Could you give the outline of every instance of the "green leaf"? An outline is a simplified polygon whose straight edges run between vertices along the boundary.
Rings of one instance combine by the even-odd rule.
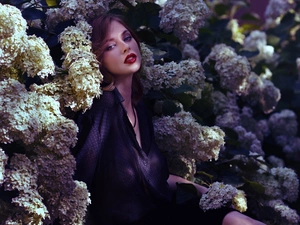
[[[60,3],[56,0],[45,0],[47,5],[50,7],[58,6],[59,4]]]
[[[229,12],[229,6],[227,6],[224,4],[217,4],[214,9],[217,15],[220,16],[225,15],[228,10]]]
[[[177,100],[182,104],[185,110],[186,110],[192,106],[194,102],[194,97],[188,94],[184,93],[181,93],[177,94],[173,97]]]
[[[177,106],[173,101],[169,100],[165,100],[163,103],[162,108],[162,112],[164,115],[173,116],[174,116],[174,114],[180,111],[180,107]]]
[[[264,194],[265,192],[265,187],[257,182],[252,181],[248,180],[245,178],[242,179],[257,193],[260,194]]]
[[[171,88],[169,89],[170,93],[174,94],[178,94],[190,91],[194,91],[194,88],[187,84],[182,84],[180,87],[176,88]]]

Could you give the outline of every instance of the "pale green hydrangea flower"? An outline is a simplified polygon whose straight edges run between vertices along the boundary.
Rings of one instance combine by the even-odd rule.
[[[231,185],[225,184],[221,182],[216,182],[212,183],[207,192],[201,196],[199,204],[200,208],[204,211],[220,208],[224,206],[229,205],[232,203],[232,199],[238,194],[238,190],[234,187]]]
[[[226,29],[230,30],[232,34],[232,40],[241,44],[243,44],[245,37],[246,36],[242,33],[238,23],[238,20],[236,19],[231,19],[228,23]]]
[[[250,64],[246,57],[242,56],[236,54],[235,50],[230,46],[223,44],[218,44],[213,47],[211,52],[206,58],[204,62],[205,63],[209,62],[210,59],[216,61],[214,68],[218,73],[220,77],[220,83],[221,87],[225,88],[225,89],[233,91],[240,95],[243,94],[247,94],[248,88],[247,78],[249,77],[251,71]]]
[[[235,209],[239,211],[240,212],[245,212],[247,209],[247,201],[245,192],[241,190],[237,190],[237,194],[233,197],[232,202],[233,205]]]
[[[265,25],[268,29],[268,27],[273,27],[279,24],[283,15],[289,11],[294,9],[296,5],[296,1],[294,0],[269,0],[269,1],[264,14],[266,22],[265,21]]]
[[[281,217],[285,218],[288,221],[284,221],[291,225],[298,225],[300,221],[300,217],[297,212],[296,210],[292,209],[281,200],[279,199],[275,200],[271,200],[267,202],[266,201],[266,205],[270,206],[270,207],[274,208],[275,211],[280,213]]]
[[[27,24],[26,20],[22,17],[21,11],[17,8],[13,6],[6,4],[1,4],[0,2],[0,39],[12,37],[15,33],[21,33],[26,34]]]
[[[70,26],[68,27],[60,34],[59,39],[61,46],[62,51],[67,55],[71,50],[75,50],[82,51],[91,52],[92,46],[90,39],[91,31],[92,33],[92,28],[87,22],[83,21],[79,21],[76,25],[77,26]]]
[[[256,64],[261,61],[264,60],[268,63],[276,63],[278,56],[275,52],[274,47],[270,45],[267,45],[267,36],[265,32],[257,30],[254,30],[250,32],[250,33],[245,39],[243,45],[245,50],[254,51],[258,50],[259,54],[255,56],[250,58],[249,60],[251,63],[252,67],[255,67]]]
[[[169,0],[163,5],[162,10],[158,13],[161,19],[160,26],[164,31],[168,33],[173,31],[176,36],[181,40],[185,42],[185,41],[190,40],[195,40],[198,36],[198,29],[204,25],[206,19],[210,13],[210,11],[206,4],[201,0]]]
[[[167,116],[160,118],[154,119],[154,124],[155,136],[159,146],[162,151],[172,151],[181,155],[187,158],[195,159],[197,161],[207,161],[213,159],[218,159],[220,149],[224,144],[224,138],[225,134],[220,128],[216,126],[210,127],[206,126],[202,126],[198,123],[195,120],[189,112],[183,112],[176,113],[173,117]]]
[[[182,50],[182,55],[183,59],[193,59],[199,61],[200,59],[199,53],[197,49],[196,49],[190,44],[185,44]]]
[[[186,92],[198,98],[201,98],[201,92],[205,85],[205,77],[204,70],[200,61],[190,59],[186,60],[182,60],[180,63],[170,62],[166,63],[163,65],[155,65],[148,68],[142,78],[142,82],[146,92],[147,92],[151,89],[155,90],[159,90],[165,88],[177,88],[184,84],[190,85],[194,90]]]
[[[287,201],[292,202],[296,201],[298,197],[299,187],[299,180],[297,175],[294,170],[284,167],[280,167],[276,168],[272,168],[271,171],[270,171],[273,176],[276,177],[281,185],[282,193],[282,198]]]
[[[1,187],[4,181],[5,167],[7,163],[8,159],[8,157],[2,149],[1,147],[0,149],[0,187]]]
[[[269,128],[271,133],[274,137],[282,135],[287,136],[296,136],[298,129],[298,125],[296,113],[291,110],[287,109],[285,109],[278,112],[276,112],[269,116],[268,122]]]
[[[80,181],[75,181],[75,185],[76,185],[73,191],[70,196],[65,196],[61,199],[59,203],[60,205],[59,209],[60,213],[60,220],[65,224],[84,224],[84,220],[87,207],[91,202],[89,192],[87,191],[87,187],[85,183]]]

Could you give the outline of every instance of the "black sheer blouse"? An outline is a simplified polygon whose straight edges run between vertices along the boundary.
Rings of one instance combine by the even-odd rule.
[[[75,179],[81,180],[87,183],[91,196],[92,201],[91,210],[93,218],[97,224],[123,224],[132,222],[139,219],[147,213],[160,205],[170,201],[171,193],[167,181],[169,174],[166,159],[158,148],[155,142],[151,117],[147,113],[146,109],[140,102],[136,107],[141,137],[142,149],[136,140],[134,131],[132,126],[128,119],[126,112],[122,104],[123,99],[116,88],[112,91],[104,91],[103,95],[99,99],[95,99],[91,109],[85,113],[80,115],[76,121],[79,127],[78,141],[74,151],[77,163],[77,167]]]

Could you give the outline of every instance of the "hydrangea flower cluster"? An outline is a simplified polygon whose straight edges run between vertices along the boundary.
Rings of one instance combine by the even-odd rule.
[[[300,220],[300,216],[297,214],[296,210],[292,209],[288,206],[281,200],[277,199],[278,200],[273,200],[266,202],[266,206],[267,205],[275,209],[275,211],[279,213],[282,218],[284,219],[283,222],[285,224],[295,225],[299,224]]]
[[[193,59],[199,61],[200,59],[199,52],[190,44],[185,44],[183,47],[182,51],[182,55],[183,59]]]
[[[100,84],[103,78],[103,76],[99,69],[99,64],[95,56],[91,51],[91,42],[89,39],[92,28],[86,21],[79,21],[76,26],[70,26],[63,31],[60,36],[60,41],[62,45],[62,49],[65,54],[62,68],[69,74],[65,75],[57,75],[51,83],[47,83],[43,85],[32,85],[31,90],[32,90],[52,96],[60,102],[63,107],[70,107],[73,111],[86,110],[91,107],[94,97],[100,97],[101,93]]]
[[[226,28],[231,31],[232,35],[232,40],[234,40],[234,41],[239,43],[242,44],[244,43],[245,35],[242,33],[238,23],[238,20],[236,19],[231,19],[228,23],[228,24]]]
[[[54,75],[54,64],[52,59],[50,55],[49,49],[43,39],[35,36],[35,35],[28,36],[26,33],[27,24],[26,20],[22,16],[20,10],[15,7],[8,5],[3,5],[0,2],[0,64],[1,70],[7,70],[11,67],[21,70],[22,73],[27,73],[28,76],[33,77],[37,75],[42,78],[46,78],[49,74]],[[5,75],[0,74],[0,79]],[[7,73],[6,76],[10,76]]]
[[[220,85],[225,89],[233,91],[240,95],[243,94],[247,94],[248,89],[248,85],[247,80],[249,76],[251,71],[249,62],[246,57],[242,56],[236,54],[235,50],[230,46],[223,44],[216,44],[212,49],[210,53],[203,62],[208,64],[209,60],[213,60],[216,62],[214,68],[218,73],[220,77]]]
[[[224,137],[225,133],[217,126],[210,127],[206,126],[202,126],[196,122],[192,115],[188,112],[180,111],[182,112],[176,113],[173,117],[167,116],[154,119],[154,124],[155,136],[159,146],[162,151],[171,151],[178,154],[182,155],[186,158],[190,159],[194,159],[197,161],[207,161],[213,159],[218,159],[220,149],[224,144]]]
[[[286,157],[294,161],[299,161],[300,159],[300,139],[298,136],[297,138],[298,126],[297,117],[295,113],[291,110],[287,109],[282,110],[282,111],[274,113],[270,116],[268,120],[268,124],[270,132],[274,139],[276,143],[277,144],[283,148],[283,152],[285,153]]]
[[[7,163],[8,157],[5,153],[1,147],[0,149],[0,187],[1,187],[4,181],[4,179],[5,167]]]
[[[0,127],[1,137],[0,142],[5,143],[9,143],[15,141],[21,141],[24,145],[24,151],[32,157],[28,158],[24,155],[17,155],[14,162],[11,157],[9,166],[12,170],[5,170],[4,185],[7,190],[18,190],[20,195],[12,201],[27,211],[36,211],[42,213],[31,219],[43,221],[48,218],[47,213],[52,217],[48,219],[61,217],[61,211],[60,202],[63,197],[70,200],[69,204],[70,206],[69,210],[81,214],[85,213],[86,206],[90,200],[87,197],[84,201],[78,202],[71,200],[68,196],[72,195],[75,185],[72,177],[75,169],[75,159],[71,154],[69,149],[76,144],[77,126],[73,121],[62,116],[59,103],[49,96],[33,92],[28,92],[23,84],[16,80],[12,79],[7,79],[0,82],[1,98],[0,104],[2,115],[5,119],[1,121]],[[75,204],[82,205],[81,211],[72,206]],[[82,186],[82,192],[88,193],[86,189]],[[23,166],[27,168],[29,165],[28,169],[17,169]],[[69,222],[75,219],[69,216]],[[15,172],[20,170],[20,174],[15,175]],[[33,206],[27,204],[26,202],[32,202]],[[5,156],[0,158],[5,162]],[[25,193],[23,188],[27,188]],[[32,207],[39,207],[33,209]]]
[[[49,218],[49,213],[46,207],[43,202],[43,197],[39,193],[37,189],[38,187],[37,183],[38,179],[38,171],[36,165],[32,163],[32,161],[23,154],[16,154],[12,157],[10,157],[9,169],[6,169],[5,173],[5,177],[4,186],[5,191],[13,191],[18,190],[18,196],[13,198],[12,201],[15,205],[24,209],[27,213],[23,215],[22,220],[37,221],[37,224],[42,224],[43,219]]]
[[[207,192],[201,196],[199,203],[199,207],[204,211],[208,211],[208,210],[220,208],[224,206],[229,205],[232,203],[232,199],[237,195],[239,194],[237,189],[231,185],[225,184],[221,182],[216,182],[212,183]],[[235,202],[238,203],[238,201]]]
[[[205,85],[205,79],[204,70],[200,61],[189,59],[187,60],[183,60],[179,63],[171,62],[166,63],[162,65],[155,65],[147,67],[146,64],[144,70],[145,73],[143,78],[142,76],[142,82],[146,92],[147,92],[151,89],[156,90],[167,88],[177,88],[184,84],[190,85],[194,90],[187,92],[197,98],[201,98],[201,91]]]
[[[269,2],[266,8],[265,13],[266,23],[266,27],[273,27],[278,24],[279,24],[282,16],[287,12],[294,9],[296,5],[296,1],[294,0],[269,0]]]
[[[96,17],[96,16],[106,12],[109,10],[109,4],[114,1],[112,0],[99,1],[95,0],[61,0],[59,4],[60,6],[59,8],[47,9],[47,23],[49,24],[50,28],[52,28],[60,22],[65,21],[72,19],[75,19],[75,21],[85,20]]]
[[[227,96],[220,92],[217,91],[213,93],[213,97],[216,115],[215,124],[222,128],[231,128],[237,133],[239,142],[240,142],[242,147],[250,150],[251,154],[256,154],[263,155],[265,154],[262,149],[261,142],[263,138],[263,135],[260,130],[256,121],[252,119],[252,111],[248,108],[244,108],[240,110],[236,102],[236,94],[227,92]]]
[[[164,31],[168,33],[173,31],[176,36],[183,42],[196,39],[198,35],[198,29],[204,25],[206,19],[210,13],[210,11],[206,4],[201,0],[168,0],[163,6],[161,11],[159,13],[160,18],[161,16],[160,26]]]
[[[245,39],[243,45],[245,50],[254,51],[258,50],[259,54],[249,59],[250,62],[253,67],[259,62],[263,60],[265,60],[267,64],[268,63],[274,63],[278,60],[278,56],[274,51],[274,47],[270,45],[267,45],[267,36],[265,32],[257,30],[253,30]]]

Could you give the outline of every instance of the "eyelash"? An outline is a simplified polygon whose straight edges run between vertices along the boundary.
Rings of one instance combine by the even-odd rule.
[[[126,42],[127,42],[131,41],[133,37],[131,36],[133,35],[129,35],[127,36],[122,40]],[[108,51],[112,50],[115,45],[115,44],[111,45],[106,48],[106,51]]]

